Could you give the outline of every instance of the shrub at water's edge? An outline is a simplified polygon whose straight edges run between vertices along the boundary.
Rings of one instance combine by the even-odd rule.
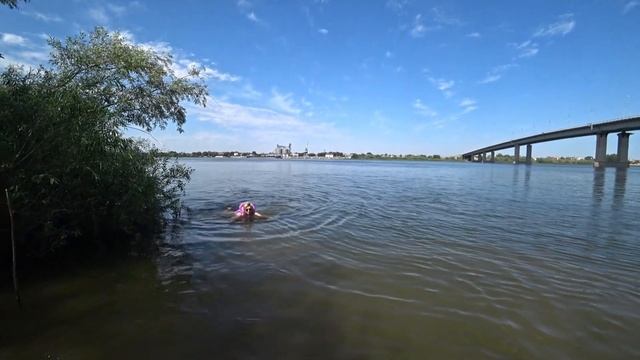
[[[171,69],[171,57],[133,44],[119,34],[96,28],[92,33],[79,35],[62,41],[51,39],[49,43],[53,49],[49,67],[36,69],[8,68],[0,76],[0,189],[8,188],[15,216],[19,253],[31,260],[61,256],[81,250],[83,254],[118,248],[125,248],[142,235],[152,234],[160,228],[167,213],[179,214],[179,199],[192,170],[163,156],[145,142],[122,136],[125,127],[136,126],[148,131],[174,122],[181,132],[187,114],[180,102],[186,100],[204,106],[207,93],[198,69],[193,69],[187,77],[178,78]],[[3,239],[7,239],[9,224],[6,203],[3,195],[0,229]],[[10,241],[3,241],[0,263],[7,262],[5,245]]]

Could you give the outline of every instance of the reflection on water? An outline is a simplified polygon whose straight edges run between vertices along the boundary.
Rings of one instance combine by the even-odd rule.
[[[593,174],[593,197],[596,203],[599,203],[603,200],[604,194],[605,172],[607,170],[604,168],[594,168]]]
[[[196,170],[186,198],[188,208],[182,220],[168,228],[158,257],[107,265],[59,279],[24,285],[25,313],[16,312],[10,290],[0,295],[0,317],[11,332],[0,331],[0,358],[107,358],[342,358],[346,359],[433,358],[632,358],[640,356],[637,334],[640,330],[640,249],[637,226],[640,173],[634,169],[597,171],[581,166],[527,166],[430,163],[339,161],[230,161],[190,160]],[[270,219],[250,224],[231,224],[224,208],[250,198]]]
[[[615,175],[615,182],[613,200],[613,205],[615,209],[620,209],[624,205],[623,202],[624,197],[626,188],[627,176],[628,168],[616,168]]]

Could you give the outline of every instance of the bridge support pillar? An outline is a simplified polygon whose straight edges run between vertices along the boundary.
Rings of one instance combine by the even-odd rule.
[[[526,147],[526,163],[527,165],[531,165],[532,163],[532,146],[531,144],[527,144]]]
[[[514,148],[514,159],[513,163],[515,164],[519,164],[520,162],[520,146],[518,143]]]
[[[484,163],[486,162],[486,154],[484,151],[481,155],[481,162]]]
[[[618,162],[617,166],[624,167],[628,167],[629,165],[628,153],[629,145],[629,138],[631,134],[623,131],[617,135],[618,137],[618,141],[617,154]]]
[[[490,160],[491,163],[495,163],[495,151],[491,151],[491,155]]]
[[[600,133],[596,135],[596,149],[595,156],[594,167],[598,168],[599,167],[604,167],[606,162],[607,138],[608,133]]]

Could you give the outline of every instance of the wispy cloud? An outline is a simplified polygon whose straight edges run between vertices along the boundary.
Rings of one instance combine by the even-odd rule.
[[[49,59],[49,53],[46,51],[22,51],[17,53],[17,54],[20,58],[25,59],[31,62],[42,63],[46,63]]]
[[[192,69],[196,69],[200,70],[202,77],[206,79],[212,79],[220,81],[230,82],[234,82],[240,80],[240,77],[219,71],[220,70],[205,65],[198,61],[192,59],[186,58],[179,58],[173,63],[172,67],[178,77],[183,77],[188,75]]]
[[[327,29],[323,28],[322,28],[318,30],[319,33],[323,35],[326,35],[330,32]]]
[[[260,20],[255,13],[256,12],[251,11],[246,15],[249,20],[253,22],[259,23],[260,21]]]
[[[432,84],[434,86],[439,90],[446,96],[444,97],[450,98],[454,93],[452,90],[455,84],[455,80],[449,80],[441,78],[436,78],[430,77],[429,80]]]
[[[519,44],[514,44],[513,46],[517,49],[519,53],[517,57],[522,58],[531,57],[536,55],[539,51],[538,44],[532,41],[532,40],[528,40],[524,42]]]
[[[246,17],[250,21],[257,24],[265,25],[265,23],[256,13],[253,9],[255,5],[251,1],[247,0],[237,0],[236,4],[238,8]]]
[[[22,36],[10,33],[2,33],[0,40],[3,44],[17,46],[23,46],[27,44],[27,39]]]
[[[623,14],[627,14],[628,13],[638,6],[640,5],[640,2],[635,0],[634,0],[626,3],[623,9]]]
[[[303,139],[338,138],[342,136],[332,123],[313,121],[307,121],[303,120],[295,114],[286,113],[258,106],[247,106],[218,99],[209,96],[207,100],[207,108],[188,106],[189,116],[199,120],[212,123],[224,128],[241,132],[243,138],[267,144],[275,143],[279,141],[297,141],[302,144]]]
[[[106,3],[106,6],[109,11],[118,16],[120,16],[124,15],[127,11],[127,7],[122,5],[119,5],[111,3]]]
[[[207,65],[201,60],[197,60],[173,48],[169,43],[163,42],[136,42],[135,37],[131,32],[125,31],[119,33],[126,40],[147,49],[159,53],[173,56],[173,61],[171,68],[178,77],[185,77],[189,75],[193,69],[199,70],[201,76],[205,79],[209,79],[226,82],[235,82],[241,80],[240,76],[234,75],[220,71],[211,65]]]
[[[447,13],[443,9],[439,7],[432,8],[433,18],[434,22],[437,24],[449,26],[459,26],[463,24],[462,20]]]
[[[464,98],[459,104],[459,106],[464,109],[463,110],[462,114],[465,114],[473,111],[477,109],[477,101],[473,99],[469,98]]]
[[[270,97],[269,103],[274,109],[282,112],[295,115],[300,114],[302,110],[296,105],[291,93],[284,94],[280,93],[275,89],[273,89],[271,99]]]
[[[49,58],[49,48],[44,42],[40,35],[33,34],[29,37],[25,37],[20,35],[9,33],[0,33],[0,45],[11,48],[2,51],[3,59],[0,59],[0,68],[4,68],[12,65],[19,66],[23,66],[27,68],[34,68],[46,62]]]
[[[516,66],[516,64],[510,64],[500,65],[491,69],[482,80],[479,81],[480,84],[486,84],[495,82],[501,79],[506,72],[510,69]]]
[[[467,37],[472,38],[480,38],[481,36],[482,35],[478,32],[473,32],[466,34]]]
[[[410,31],[410,35],[415,38],[418,38],[423,37],[427,30],[427,28],[424,24],[424,20],[423,19],[422,14],[417,14],[414,19],[413,25]]]
[[[88,10],[88,15],[91,19],[100,24],[109,24],[112,20],[113,17],[121,17],[129,13],[130,10],[136,8],[141,8],[142,6],[138,1],[134,1],[124,5],[116,4],[108,2],[103,3],[99,5],[93,7]]]
[[[242,86],[241,90],[237,95],[242,98],[249,99],[254,99],[252,100],[258,99],[262,97],[262,93],[254,88],[250,83],[247,83]]]
[[[406,7],[409,3],[409,0],[388,0],[386,3],[386,7],[396,12],[402,12]]]
[[[53,14],[46,14],[38,12],[33,12],[21,11],[21,14],[25,15],[44,22],[62,22],[63,20],[60,16]]]
[[[423,103],[420,99],[416,99],[413,104],[413,107],[416,112],[420,115],[427,117],[434,117],[438,115],[436,111],[431,108]]]
[[[110,20],[110,18],[108,14],[106,9],[102,7],[97,7],[89,9],[88,14],[90,18],[98,23],[103,24],[107,24]]]
[[[569,34],[575,28],[576,22],[573,17],[573,14],[566,14],[560,16],[558,20],[554,23],[542,26],[534,33],[533,37],[538,37],[563,36]]]
[[[238,0],[236,3],[239,8],[244,9],[248,9],[252,7],[252,3],[250,1],[246,0]]]
[[[394,57],[394,54],[391,52],[390,51],[386,51],[385,54],[385,58],[390,59]]]

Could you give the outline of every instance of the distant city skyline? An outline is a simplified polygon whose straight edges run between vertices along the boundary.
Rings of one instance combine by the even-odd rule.
[[[183,135],[176,132],[174,127],[154,132],[151,141],[165,151],[270,151],[278,144],[293,144],[294,151],[336,151],[353,153],[457,155],[490,144],[534,134],[640,114],[640,65],[640,36],[640,1],[628,0],[568,2],[510,1],[485,2],[396,0],[356,1],[321,0],[268,2],[263,0],[191,1],[179,4],[172,1],[31,1],[14,10],[0,6],[0,69],[12,63],[33,66],[46,63],[49,50],[45,43],[47,36],[62,38],[100,25],[122,33],[133,43],[174,55],[176,73],[184,75],[190,66],[203,67],[210,93],[206,109],[187,104],[188,115]],[[534,156],[593,156],[596,138],[586,137],[534,145]],[[640,136],[630,138],[630,159],[640,159]],[[608,153],[616,153],[615,134],[609,136]],[[130,136],[142,135],[131,129]]]

